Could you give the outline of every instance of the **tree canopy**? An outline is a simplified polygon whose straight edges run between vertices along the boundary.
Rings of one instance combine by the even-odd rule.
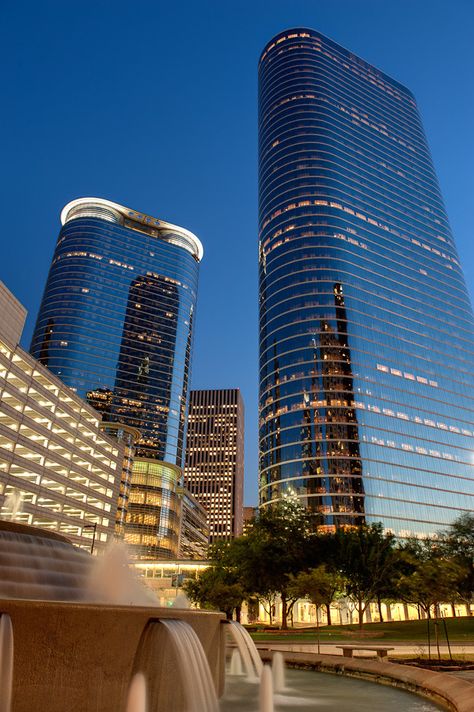
[[[203,607],[223,610],[228,617],[239,611],[243,601],[259,599],[272,619],[272,610],[278,597],[282,606],[282,628],[286,627],[295,601],[305,597],[318,606],[325,606],[330,624],[330,605],[338,595],[350,599],[356,607],[361,627],[368,605],[377,600],[381,612],[381,600],[400,600],[418,605],[429,614],[441,602],[463,601],[469,605],[473,599],[474,577],[474,515],[464,515],[454,522],[450,529],[433,540],[413,540],[400,542],[390,533],[384,532],[381,524],[364,525],[352,528],[341,528],[332,533],[316,533],[305,510],[290,500],[271,507],[262,509],[243,536],[211,548],[210,565],[197,579],[186,584],[185,589],[192,601]]]

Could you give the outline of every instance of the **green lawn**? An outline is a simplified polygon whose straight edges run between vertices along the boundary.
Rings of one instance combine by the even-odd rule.
[[[358,626],[327,626],[319,628],[321,642],[335,642],[374,638],[388,642],[408,642],[426,644],[427,632],[427,621],[412,621],[377,623],[370,623],[364,624],[361,635]],[[316,638],[316,628],[299,628],[283,632],[279,630],[270,631],[266,630],[252,631],[251,635],[254,641],[314,642]],[[459,643],[474,644],[474,617],[445,618],[450,642]],[[442,622],[440,622],[439,631],[441,642],[445,642],[444,629]],[[430,628],[432,638],[434,642],[434,625],[432,621]]]

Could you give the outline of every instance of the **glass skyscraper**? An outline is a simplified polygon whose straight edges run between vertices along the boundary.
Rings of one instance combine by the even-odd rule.
[[[123,424],[140,432],[136,453],[133,481],[129,508],[126,490],[123,504],[130,514],[125,524],[125,537],[136,549],[137,555],[164,556],[166,551],[176,555],[179,526],[175,508],[167,505],[170,490],[176,500],[177,468],[183,467],[185,426],[194,313],[196,302],[199,264],[203,253],[201,242],[187,230],[103,199],[83,198],[71,202],[62,210],[62,224],[32,340],[31,353],[102,414],[104,421]],[[152,466],[154,460],[165,465]]]
[[[379,521],[399,536],[432,534],[452,522],[460,513],[474,510],[474,479],[473,314],[415,99],[405,87],[316,31],[300,28],[281,32],[265,46],[259,65],[260,441],[260,506],[289,497],[298,499],[314,516],[315,524],[324,529]]]

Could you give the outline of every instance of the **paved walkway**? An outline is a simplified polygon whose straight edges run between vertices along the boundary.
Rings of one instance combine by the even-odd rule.
[[[369,645],[376,644],[394,646],[394,650],[389,652],[390,657],[405,656],[418,657],[421,652],[426,655],[428,651],[428,644],[414,643],[393,642],[383,639],[368,639],[360,643]],[[318,653],[317,645],[308,643],[290,643],[275,641],[263,641],[255,643],[258,649],[276,650],[294,652]],[[474,656],[474,644],[466,644],[452,643],[451,648],[452,654]],[[330,643],[321,643],[320,648],[321,654],[342,655],[342,650],[336,646],[349,642],[345,640],[340,642]],[[367,651],[356,651],[355,656],[360,657],[375,658],[375,653]],[[447,645],[440,645],[440,649],[442,657],[449,657],[449,653]],[[431,650],[433,658],[438,654],[435,645],[432,645]],[[359,642],[354,639],[351,643],[357,644]]]
[[[463,679],[468,681],[472,683],[474,683],[474,670],[467,670],[465,671],[460,671],[450,672],[449,674]]]

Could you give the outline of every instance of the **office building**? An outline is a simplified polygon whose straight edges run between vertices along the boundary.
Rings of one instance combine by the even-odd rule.
[[[181,560],[202,560],[206,559],[208,553],[209,535],[209,528],[207,520],[207,511],[189,491],[184,487],[178,487],[178,493],[181,502],[180,523],[180,529],[178,555]]]
[[[178,558],[183,559],[204,559],[207,553],[208,537],[208,529],[205,510],[182,485],[182,470],[177,466],[151,459],[137,458],[133,464],[132,485],[129,492],[125,530],[125,539],[132,558],[152,561]]]
[[[132,557],[138,559],[159,559],[174,558],[178,556],[180,526],[180,500],[178,494],[178,484],[183,471],[175,465],[152,459],[139,458],[134,461],[132,477],[132,486],[130,490],[125,528],[125,540]]]
[[[202,244],[193,234],[182,228],[100,198],[81,198],[66,205],[61,214],[62,224],[32,340],[31,352],[66,384],[98,411],[105,422],[128,426],[129,448],[137,431],[131,489],[124,464],[122,508],[133,504],[129,519],[123,510],[125,538],[137,556],[176,556],[179,528],[177,517],[176,492],[169,494],[169,484],[178,480],[184,457],[184,435],[194,315],[196,301],[199,263],[203,255]]]
[[[83,198],[71,202],[61,211],[62,224],[32,340],[31,353],[79,395],[98,408],[106,420],[122,422],[140,430],[141,436],[137,444],[137,456],[161,460],[182,466],[183,441],[192,329],[196,298],[199,262],[202,256],[202,246],[198,239],[186,230],[103,199]]]
[[[407,88],[316,31],[302,28],[281,32],[266,45],[259,62],[260,460],[260,507],[291,497],[307,507],[322,530],[378,521],[399,536],[427,536],[449,525],[459,514],[474,510],[474,479],[473,314],[415,99]]]
[[[124,452],[124,446],[114,438],[110,438],[101,432],[101,420],[97,413],[29,354],[18,345],[26,313],[4,285],[0,282],[0,312],[8,317],[0,321],[0,516],[17,522],[55,531],[68,537],[75,544],[90,549],[94,539],[94,548],[100,549],[113,537]],[[10,309],[11,304],[15,306],[14,313]]]
[[[251,506],[243,506],[243,529],[242,533],[244,534],[248,532],[252,526],[253,523],[258,514],[258,508]]]
[[[244,405],[239,389],[214,389],[212,390],[191,390],[190,397],[187,438],[186,461],[184,472],[185,485],[207,511],[210,543],[229,540],[242,533],[243,521],[244,424]]]
[[[135,446],[140,436],[140,432],[134,428],[118,422],[103,422],[100,423],[100,430],[112,438],[118,441],[123,449],[123,455],[118,499],[115,526],[115,534],[118,539],[124,538],[125,532],[133,474],[133,469],[135,462]]]

